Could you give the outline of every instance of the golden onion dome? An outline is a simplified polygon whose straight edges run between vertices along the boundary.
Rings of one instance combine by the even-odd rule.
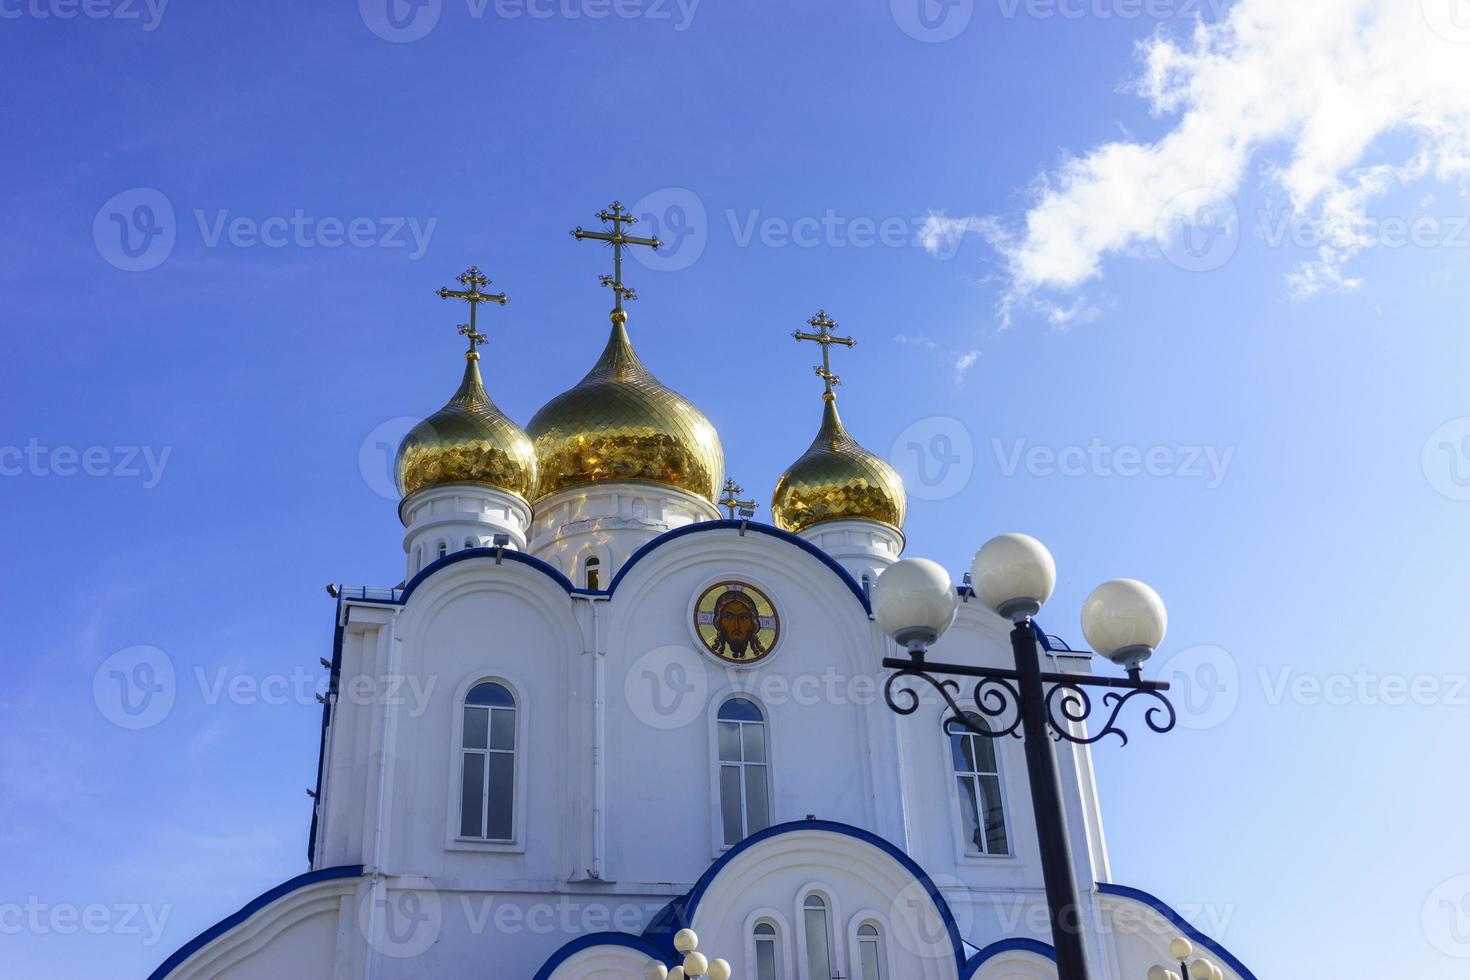
[[[483,385],[478,366],[478,353],[469,352],[462,384],[443,408],[415,426],[401,442],[395,463],[399,488],[405,498],[425,488],[449,483],[476,483],[495,487],[529,499],[535,488],[537,471],[534,448],[525,431],[503,414],[489,397]]]
[[[535,447],[538,472],[537,499],[570,487],[606,481],[646,481],[669,485],[715,502],[723,477],[723,451],[717,432],[705,416],[685,398],[661,384],[643,364],[631,346],[625,326],[626,314],[615,310],[611,335],[599,360],[577,385],[547,402],[526,427]]]
[[[839,519],[867,519],[901,530],[906,512],[906,495],[901,478],[887,462],[860,446],[845,429],[838,414],[833,394],[825,394],[821,429],[807,451],[782,474],[773,493],[772,514],[777,527],[796,533],[820,522]]]

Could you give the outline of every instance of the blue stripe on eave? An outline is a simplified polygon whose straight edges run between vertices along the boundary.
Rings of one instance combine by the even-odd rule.
[[[980,950],[967,961],[961,974],[962,978],[971,978],[987,961],[996,956],[1008,952],[1030,952],[1056,962],[1056,953],[1053,946],[1034,939],[1017,937],[1005,939],[992,943]]]
[[[638,549],[618,571],[610,583],[606,594],[610,596],[633,567],[648,554],[667,543],[687,535],[719,530],[741,530],[773,537],[791,544],[810,554],[834,572],[859,602],[866,613],[871,614],[871,608],[867,594],[860,585],[840,564],[824,551],[804,538],[771,525],[752,521],[730,520],[715,520],[694,523],[666,532]]]
[[[651,540],[634,552],[613,577],[607,590],[594,590],[579,588],[557,569],[545,561],[523,552],[507,549],[502,552],[495,548],[472,548],[450,554],[429,564],[409,581],[397,599],[351,598],[355,602],[403,605],[416,588],[427,578],[442,569],[462,561],[501,555],[502,559],[526,565],[545,574],[569,594],[610,597],[631,569],[655,549],[687,535],[722,530],[739,530],[743,527],[746,532],[765,535],[791,544],[813,556],[835,574],[855,597],[867,615],[871,615],[871,605],[866,591],[836,560],[812,543],[794,534],[770,525],[736,520],[713,520],[698,522],[668,531]]]
[[[617,946],[635,950],[670,967],[676,966],[678,960],[670,954],[660,950],[645,939],[623,933],[605,932],[585,935],[569,942],[557,950],[534,976],[533,980],[548,980],[558,967],[569,958],[586,949],[607,946]]]
[[[1196,928],[1171,907],[1155,896],[1140,889],[1121,885],[1098,882],[1099,893],[1134,900],[1152,908],[1181,930],[1187,938],[1205,947],[1218,957],[1244,980],[1257,980],[1256,976],[1230,952],[1219,943]]]
[[[280,898],[296,890],[324,881],[342,878],[361,877],[363,870],[361,864],[317,870],[300,875],[272,888],[254,899],[235,913],[217,923],[180,947],[149,976],[148,980],[161,980],[201,948],[231,929],[241,924],[258,911]]]

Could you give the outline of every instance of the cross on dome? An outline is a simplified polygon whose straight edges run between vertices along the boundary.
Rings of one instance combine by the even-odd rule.
[[[627,320],[623,305],[625,299],[630,301],[637,298],[634,290],[622,282],[622,252],[627,245],[641,245],[657,250],[662,244],[657,237],[638,237],[627,234],[622,226],[636,223],[638,218],[624,209],[620,202],[614,201],[610,208],[604,209],[597,214],[598,219],[610,226],[610,230],[601,232],[584,230],[580,225],[571,232],[577,240],[589,239],[602,241],[612,245],[614,253],[614,272],[612,276],[604,275],[599,277],[602,285],[612,288],[615,296],[615,307],[612,315],[614,320]]]
[[[830,361],[830,346],[836,344],[851,348],[857,343],[854,338],[833,336],[831,331],[839,325],[829,317],[825,310],[819,310],[807,323],[818,331],[811,333],[798,330],[792,334],[797,341],[812,341],[821,345],[823,364],[814,368],[814,372],[825,381],[824,400],[835,400],[833,388],[841,382],[839,377],[831,372]]]

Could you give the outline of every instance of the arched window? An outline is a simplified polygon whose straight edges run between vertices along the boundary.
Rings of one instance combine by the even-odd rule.
[[[883,968],[882,941],[880,930],[872,923],[865,923],[857,930],[858,952],[857,960],[859,967],[858,980],[886,980],[885,972]]]
[[[806,942],[807,980],[830,980],[833,976],[828,909],[825,900],[814,893],[806,898],[803,908],[804,927]]]
[[[993,739],[969,731],[956,723],[949,726],[953,763],[967,848],[972,854],[1003,855],[1010,853],[1004,810],[999,769]],[[971,723],[988,730],[989,726],[980,715],[968,711],[965,716]]]
[[[413,571],[415,574],[423,568],[423,545],[416,545],[414,550]]]
[[[769,921],[762,921],[755,926],[753,932],[755,959],[755,980],[778,980],[778,967],[779,957],[777,928]]]
[[[596,590],[600,588],[600,559],[595,556],[589,556],[584,563],[585,589]]]
[[[509,843],[514,837],[514,804],[517,709],[514,697],[504,685],[493,682],[477,684],[466,696],[463,708],[461,806],[460,837]]]
[[[478,547],[478,543],[476,539],[472,537],[467,537],[464,542],[464,549],[467,550]]]
[[[768,760],[765,719],[759,707],[748,699],[734,696],[722,705],[717,715],[720,801],[724,844],[730,846],[770,825],[769,801]]]
[[[447,542],[440,540],[437,545],[437,557],[441,559],[447,556]]]

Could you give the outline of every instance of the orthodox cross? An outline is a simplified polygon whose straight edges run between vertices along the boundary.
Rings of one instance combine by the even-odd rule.
[[[815,373],[824,380],[825,386],[824,398],[830,400],[834,398],[833,388],[840,383],[840,378],[830,371],[830,348],[832,344],[839,344],[851,348],[857,343],[854,338],[832,336],[832,330],[839,325],[831,320],[824,310],[820,310],[807,322],[818,332],[810,333],[798,330],[792,334],[797,341],[811,341],[821,344],[823,364],[814,368]]]
[[[728,519],[734,520],[737,508],[748,508],[753,510],[756,506],[756,501],[739,499],[739,495],[743,493],[743,488],[731,479],[727,479],[723,487],[724,494],[719,501],[719,505],[727,509]]]
[[[600,275],[600,283],[613,289],[615,297],[615,315],[623,312],[623,301],[637,299],[634,290],[622,282],[622,252],[624,247],[630,245],[641,245],[656,249],[662,244],[657,237],[635,237],[626,233],[623,226],[636,223],[637,219],[633,214],[624,210],[620,202],[615,201],[610,208],[600,211],[597,216],[611,230],[601,232],[587,231],[579,226],[571,232],[577,240],[592,239],[612,244],[614,255],[614,275]]]
[[[476,312],[478,304],[488,301],[503,305],[508,302],[508,296],[504,293],[493,294],[481,292],[480,287],[490,285],[490,280],[484,276],[477,267],[473,266],[458,277],[458,283],[467,288],[460,290],[453,290],[447,287],[440,288],[436,293],[443,299],[456,298],[468,302],[470,310],[470,324],[459,326],[459,333],[466,336],[469,340],[470,346],[469,355],[478,358],[476,349],[478,345],[486,342],[487,338],[476,330]]]

